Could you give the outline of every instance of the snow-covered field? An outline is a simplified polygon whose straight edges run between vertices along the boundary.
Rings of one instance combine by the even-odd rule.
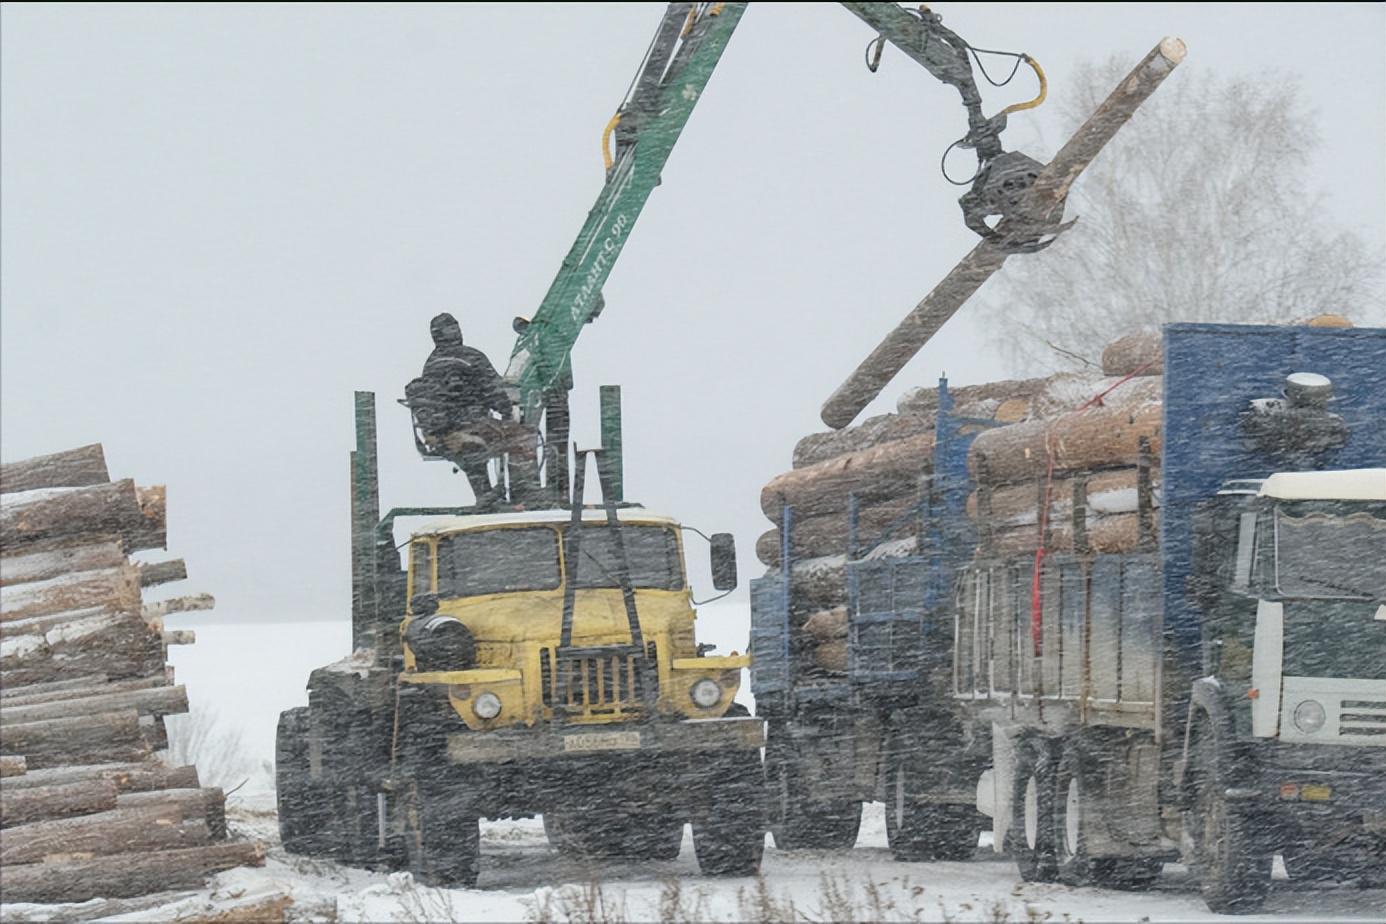
[[[239,832],[273,844],[264,868],[234,871],[217,877],[212,905],[285,887],[293,894],[295,919],[353,921],[681,920],[1198,921],[1212,918],[1179,867],[1169,866],[1158,890],[1143,894],[1023,883],[1012,865],[983,846],[972,863],[896,863],[888,853],[881,805],[867,806],[858,845],[852,851],[783,853],[768,847],[759,879],[712,879],[699,875],[687,832],[682,853],[675,861],[584,866],[562,859],[548,847],[538,819],[483,823],[483,870],[476,890],[439,890],[419,886],[406,874],[373,873],[290,856],[278,849],[271,774],[275,722],[281,710],[306,703],[304,685],[310,669],[344,655],[350,642],[346,621],[231,625],[189,614],[169,622],[198,631],[197,645],[173,650],[178,682],[187,683],[194,712],[215,716],[217,734],[240,740],[235,754],[219,756],[226,783],[249,781],[230,798],[232,822]],[[1242,920],[1386,920],[1386,891],[1300,889],[1280,877],[1263,914]],[[698,632],[722,651],[744,650],[748,614],[744,606],[711,606],[703,609]],[[116,920],[168,920],[209,908],[205,894],[155,911],[140,911]]]

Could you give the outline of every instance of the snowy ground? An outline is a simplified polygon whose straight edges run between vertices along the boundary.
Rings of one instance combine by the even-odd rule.
[[[198,644],[173,652],[178,681],[188,685],[194,710],[216,716],[223,743],[239,738],[235,754],[222,747],[214,773],[231,786],[249,780],[230,799],[232,825],[238,833],[272,844],[265,867],[233,871],[216,878],[213,891],[154,910],[144,909],[111,920],[173,920],[279,889],[291,891],[293,920],[410,921],[880,920],[967,921],[1200,921],[1212,918],[1178,866],[1169,866],[1158,890],[1142,894],[1022,883],[1012,864],[982,847],[972,863],[896,863],[887,853],[882,806],[868,805],[857,847],[851,851],[781,853],[768,846],[760,879],[712,879],[700,876],[688,833],[679,859],[667,862],[580,865],[561,859],[547,844],[538,819],[483,823],[482,877],[476,890],[437,890],[416,885],[407,874],[374,873],[290,856],[278,848],[270,766],[277,712],[306,702],[304,683],[310,669],[346,653],[350,633],[345,623],[215,624],[189,614],[176,625],[198,630]],[[1305,891],[1279,878],[1263,915],[1238,920],[1379,921],[1386,918],[1386,892],[1345,889]],[[736,606],[707,608],[698,629],[724,652],[744,649],[746,610]],[[36,908],[6,906],[6,920],[34,920]]]

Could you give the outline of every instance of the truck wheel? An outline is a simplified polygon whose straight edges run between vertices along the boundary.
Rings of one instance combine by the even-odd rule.
[[[913,862],[933,860],[964,860],[972,857],[977,847],[981,828],[979,813],[970,805],[924,803],[910,797],[923,789],[917,773],[904,765],[904,761],[897,761],[886,807],[886,828],[888,844],[895,860],[903,862]]]
[[[282,712],[278,722],[276,738],[276,799],[281,841],[287,852],[308,856],[321,856],[328,852],[331,806],[330,791],[311,779],[309,755],[309,710],[305,706]]]
[[[1054,837],[1055,770],[1051,744],[1038,737],[1022,740],[1016,747],[1016,761],[1011,796],[1011,822],[1007,837],[1007,850],[1015,857],[1018,869],[1023,879],[1034,882],[1053,882],[1057,877]]]
[[[691,823],[695,853],[701,872],[710,876],[753,876],[760,870],[765,840],[765,826],[761,800],[764,787],[764,776],[759,749],[729,754],[710,775],[711,785],[701,794]]]
[[[809,797],[810,785],[791,753],[787,732],[775,733],[777,726],[773,723],[766,747],[766,774],[768,782],[770,828],[777,848],[783,850],[812,849],[848,849],[854,846],[859,832],[862,809],[861,802],[852,800],[812,801]]]
[[[1254,851],[1248,835],[1254,820],[1244,811],[1230,807],[1226,795],[1227,781],[1222,779],[1217,760],[1217,743],[1212,729],[1205,722],[1195,735],[1192,758],[1194,807],[1184,818],[1184,825],[1193,842],[1194,864],[1199,871],[1201,893],[1209,909],[1220,914],[1252,913],[1261,907],[1269,889],[1272,856]]]
[[[583,859],[671,860],[677,858],[681,848],[684,822],[668,810],[645,810],[596,814],[592,813],[571,813],[557,810],[542,813],[542,820],[546,836],[551,846],[563,854]]]
[[[631,841],[637,858],[664,861],[676,859],[680,855],[685,823],[670,812],[653,812],[639,816],[631,830]]]
[[[460,813],[450,804],[448,787],[436,782],[416,783],[411,786],[405,813],[406,828],[405,843],[409,871],[421,882],[429,886],[460,888],[475,887],[479,872],[480,846],[478,818]]]

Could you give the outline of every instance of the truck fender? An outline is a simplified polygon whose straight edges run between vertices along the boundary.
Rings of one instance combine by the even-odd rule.
[[[1236,733],[1232,710],[1226,690],[1216,678],[1211,676],[1195,680],[1192,684],[1181,759],[1177,779],[1177,789],[1181,807],[1192,806],[1192,777],[1188,770],[1192,756],[1195,728],[1205,722],[1211,729],[1217,744],[1215,750],[1219,777],[1224,780],[1251,779],[1243,772],[1246,757],[1236,745]]]

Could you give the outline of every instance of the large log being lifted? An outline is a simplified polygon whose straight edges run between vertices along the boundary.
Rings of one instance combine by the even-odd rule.
[[[0,544],[10,554],[27,550],[33,551],[89,544],[105,539],[118,539],[126,552],[163,547],[165,543],[165,523],[162,490],[143,489],[143,495],[130,479],[117,482],[68,490],[27,499],[21,494],[0,503]]]
[[[110,482],[102,446],[97,443],[79,448],[0,465],[0,493],[11,493],[42,489],[89,486]]]
[[[882,341],[825,403],[820,414],[824,423],[836,430],[849,425],[953,314],[999,269],[1009,255],[1001,246],[986,239],[977,245],[913,311]],[[1019,214],[1046,218],[1059,212],[1074,181],[1141,104],[1185,57],[1185,44],[1177,38],[1167,38],[1161,41],[1106,98],[1042,171],[1026,195]],[[1005,219],[996,230],[1003,236],[1013,232],[1027,238],[1034,229],[1012,224],[1013,219]]]
[[[207,875],[240,866],[261,865],[264,858],[264,847],[257,843],[227,843],[193,848],[18,865],[6,868],[4,872],[5,898],[12,902],[78,902],[100,897],[121,898],[161,891],[201,888]]]

